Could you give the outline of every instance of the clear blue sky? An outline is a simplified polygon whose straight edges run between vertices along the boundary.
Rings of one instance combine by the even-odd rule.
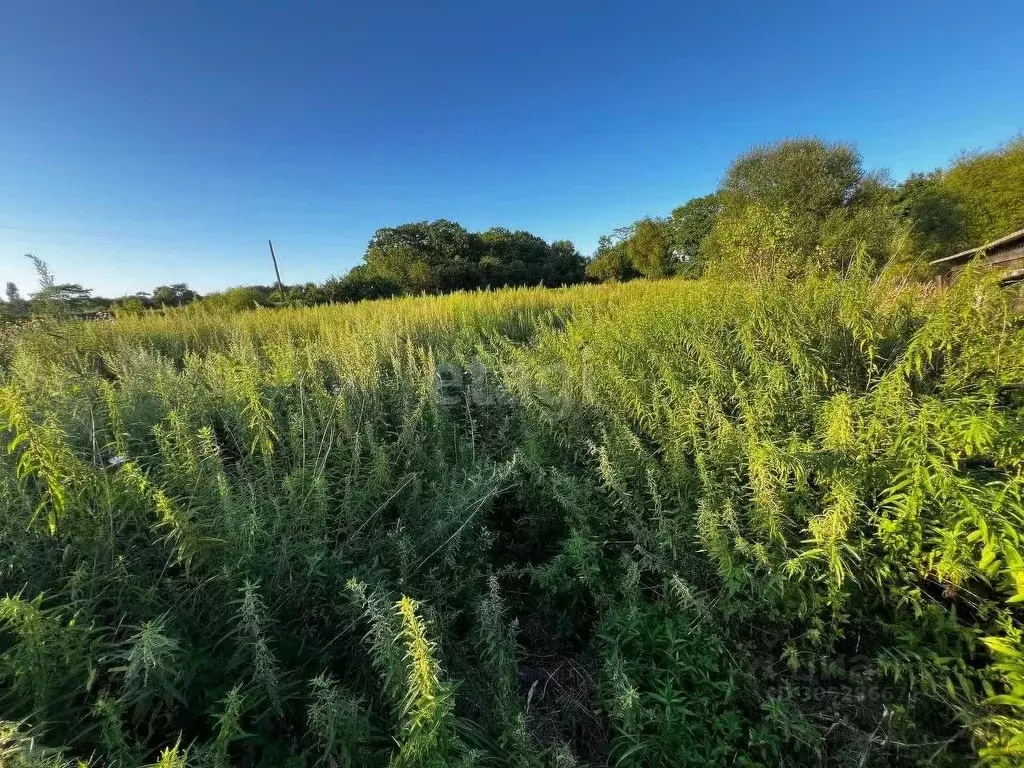
[[[446,216],[474,229],[497,225],[530,230],[548,239],[567,237],[589,254],[601,233],[712,191],[731,158],[752,144],[802,133],[857,142],[868,166],[889,168],[895,177],[944,164],[959,151],[996,145],[1024,129],[1024,5],[1019,0],[687,3],[519,1],[289,2],[262,0],[0,0],[0,280],[16,280],[27,293],[34,285],[26,250],[47,259],[61,281],[79,281],[109,296],[184,280],[200,291],[272,279],[265,238],[275,238],[286,283],[322,279],[356,264],[376,227]]]

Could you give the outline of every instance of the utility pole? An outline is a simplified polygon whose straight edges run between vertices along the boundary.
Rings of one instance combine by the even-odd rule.
[[[275,271],[280,297],[283,302],[284,299],[284,292],[280,274],[272,240],[268,239],[268,243]]]

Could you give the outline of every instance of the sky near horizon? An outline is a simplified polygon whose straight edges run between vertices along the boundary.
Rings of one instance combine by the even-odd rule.
[[[291,2],[90,0],[0,1],[0,282],[14,280],[27,295],[36,284],[26,251],[47,260],[60,282],[79,282],[109,297],[183,281],[202,293],[237,284],[273,282],[266,240],[273,237],[285,283],[319,281],[357,265],[376,228],[443,216],[476,231],[495,225],[531,231],[549,240],[567,238],[590,254],[599,235],[646,215],[663,215],[691,197],[712,192],[732,158],[754,144],[799,134],[855,142],[868,168],[887,168],[896,179],[945,164],[961,151],[995,147],[1024,130],[1024,5],[1019,0],[843,2],[808,0],[781,3],[575,2]]]

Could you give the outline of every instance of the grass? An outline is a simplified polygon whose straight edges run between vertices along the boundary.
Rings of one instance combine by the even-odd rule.
[[[551,290],[525,289],[225,315],[193,310],[91,323],[23,327],[0,338],[0,429],[9,450],[0,461],[0,758],[14,765],[321,766],[820,765],[1018,765],[1024,757],[1024,661],[1021,638],[1024,423],[1024,333],[1019,316],[992,282],[972,273],[944,291],[854,272],[844,277],[815,275],[797,283],[672,280]]]

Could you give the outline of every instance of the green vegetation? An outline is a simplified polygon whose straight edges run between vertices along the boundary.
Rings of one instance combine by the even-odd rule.
[[[26,327],[0,343],[0,422],[8,449],[0,461],[0,712],[0,754],[7,765],[62,766],[77,758],[101,765],[549,766],[828,765],[844,766],[1019,765],[1024,753],[1023,543],[1024,499],[1024,329],[1006,294],[972,273],[944,292],[874,273],[862,259],[843,278],[815,269],[798,281],[707,278],[397,299],[331,307],[223,314],[204,310]]]
[[[472,288],[543,284],[556,286],[579,282],[583,279],[585,260],[568,241],[557,241],[551,244],[528,232],[515,232],[502,228],[493,228],[480,233],[470,233],[457,223],[439,220],[377,230],[370,242],[365,257],[365,265],[356,269],[361,279],[371,277],[391,282],[400,292],[411,293],[429,292],[433,293]]]
[[[961,241],[966,247],[986,242],[1024,227],[1024,149],[1024,137],[1020,137],[994,152],[967,154],[960,158],[940,178],[940,184],[955,201],[963,212],[965,227],[965,239]]]
[[[276,285],[237,286],[201,297],[185,283],[157,286],[152,292],[112,299],[95,296],[78,284],[54,285],[50,275],[41,275],[41,291],[25,300],[14,283],[6,283],[6,302],[0,304],[0,319],[39,316],[87,316],[108,311],[133,316],[149,309],[173,309],[198,302],[211,311],[242,311],[259,307],[304,306],[466,290],[518,286],[565,286],[590,281],[624,281],[639,277],[700,276],[714,263],[734,274],[752,276],[779,271],[795,275],[813,266],[845,270],[858,254],[879,265],[896,260],[907,272],[924,275],[928,260],[986,242],[1024,227],[1024,138],[1018,138],[993,151],[961,155],[948,169],[916,174],[894,185],[882,171],[866,171],[854,146],[812,139],[789,139],[754,148],[734,160],[717,191],[688,201],[663,218],[647,216],[602,238],[589,261],[566,239],[549,243],[532,233],[497,227],[472,233],[457,223],[441,219],[379,228],[367,244],[363,263],[324,282],[285,286],[283,293]],[[46,264],[31,255],[37,266]]]
[[[668,274],[699,276],[714,262],[737,274],[760,274],[766,270],[799,273],[810,265],[845,269],[858,253],[880,265],[896,259],[913,272],[921,272],[925,261],[984,243],[1024,227],[1024,137],[993,151],[962,155],[947,169],[916,175],[894,185],[884,173],[866,171],[854,146],[828,143],[818,139],[792,139],[754,148],[733,161],[716,193],[691,200],[662,219],[647,217],[602,239],[586,271],[595,280],[626,280],[640,275],[657,276]]]
[[[26,299],[9,283],[3,308],[19,322],[0,324],[0,622],[0,766],[218,768],[229,766],[513,766],[517,768],[588,766],[1021,766],[1024,758],[1024,317],[994,276],[970,267],[945,289],[913,280],[927,258],[1021,225],[1021,141],[895,185],[865,169],[852,146],[799,139],[756,148],[736,160],[716,192],[605,236],[588,264],[570,243],[497,228],[474,234],[447,220],[378,229],[360,266],[321,285],[236,287],[200,298],[183,282],[118,301],[113,323],[74,322],[101,303],[80,285],[60,284],[38,258],[39,291]]]
[[[201,297],[185,283],[158,286],[151,292],[113,299],[92,296],[92,291],[76,284],[55,285],[44,261],[28,254],[40,272],[40,291],[24,301],[16,284],[7,283],[7,303],[0,303],[0,320],[7,316],[19,319],[41,316],[87,316],[108,311],[123,315],[136,315],[148,309],[168,310],[200,302],[205,309],[217,311],[242,311],[262,306],[309,306],[317,304],[350,302],[408,294],[437,293],[495,287],[537,285],[560,286],[584,281],[586,260],[568,240],[549,243],[531,233],[495,228],[472,234],[456,223],[442,220],[378,229],[368,245],[364,262],[341,277],[331,277],[322,284],[307,283],[280,288],[268,285],[236,286]]]

